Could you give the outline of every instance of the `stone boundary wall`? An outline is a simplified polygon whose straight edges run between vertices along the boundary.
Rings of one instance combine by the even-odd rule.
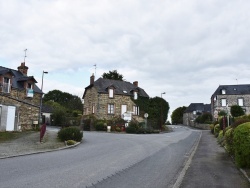
[[[193,125],[190,125],[190,127],[192,127],[205,130],[210,130],[210,125],[208,124],[197,124]]]

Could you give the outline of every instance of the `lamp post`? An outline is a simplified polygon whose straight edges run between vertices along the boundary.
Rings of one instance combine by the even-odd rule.
[[[40,104],[39,117],[39,124],[41,124],[42,123],[41,118],[42,102],[43,90],[43,82],[44,74],[48,74],[48,72],[47,71],[43,71],[42,75],[42,79],[41,90],[42,92],[40,100]]]
[[[162,132],[163,117],[163,106],[161,101],[161,123],[160,128]],[[162,99],[162,94],[167,94],[164,92],[161,93],[161,97]]]

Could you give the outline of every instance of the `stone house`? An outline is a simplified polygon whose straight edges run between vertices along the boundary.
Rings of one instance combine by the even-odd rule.
[[[220,111],[224,111],[230,115],[230,110],[231,106],[236,105],[238,105],[242,107],[246,114],[250,114],[250,84],[244,84],[240,85],[220,85],[212,95],[211,98],[211,112],[214,117],[214,119],[217,119],[217,115]]]
[[[149,98],[148,94],[144,90],[138,86],[138,81],[133,82],[133,84],[129,82],[125,81],[113,80],[101,78],[95,81],[94,74],[90,78],[90,86],[86,87],[83,95],[84,103],[83,115],[94,115],[98,119],[105,119],[109,120],[115,117],[125,118],[125,115],[131,114],[133,118],[139,121],[143,121],[143,118],[139,116],[140,112],[140,107],[136,105],[133,100],[137,100],[139,96],[140,97],[145,97]]]
[[[184,113],[183,116],[183,124],[189,126],[194,126],[195,124],[195,120],[198,116],[203,114],[204,113],[209,112],[207,113],[211,113],[211,106],[210,104],[196,103],[191,103],[187,108]]]
[[[40,102],[42,95],[42,91],[38,88],[36,84],[37,82],[33,76],[28,76],[28,68],[24,62],[15,70],[8,68],[0,66],[0,131],[17,131],[21,130],[30,129],[34,124],[38,124],[40,106]]]

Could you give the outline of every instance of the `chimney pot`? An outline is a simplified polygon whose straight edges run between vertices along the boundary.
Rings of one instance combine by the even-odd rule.
[[[138,87],[138,81],[134,81],[133,84],[134,85],[137,87]]]

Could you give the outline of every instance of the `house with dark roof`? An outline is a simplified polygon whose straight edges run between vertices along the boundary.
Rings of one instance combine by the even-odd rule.
[[[217,118],[217,114],[221,111],[228,112],[230,115],[230,110],[231,106],[236,105],[238,105],[242,107],[246,114],[250,114],[250,84],[244,84],[240,85],[220,85],[211,96],[211,106],[212,114],[215,120]]]
[[[21,65],[15,70],[8,68],[0,66],[0,131],[15,131],[29,129],[31,128],[33,124],[38,124],[40,106],[40,102],[42,95],[42,91],[38,88],[36,84],[37,82],[33,76],[27,76],[28,68],[25,63],[21,63]]]
[[[111,119],[115,117],[120,117],[124,118],[124,114],[132,114],[133,118],[141,122],[143,119],[140,115],[140,107],[136,105],[133,100],[137,100],[139,96],[140,97],[145,97],[149,98],[148,94],[144,90],[138,86],[138,80],[132,83],[125,81],[115,80],[100,78],[95,81],[94,74],[90,78],[90,86],[86,87],[83,96],[84,101],[84,105],[83,114],[86,115],[94,115],[98,119]]]
[[[194,122],[196,118],[204,113],[211,113],[211,106],[210,104],[196,103],[191,103],[187,108],[184,113],[183,116],[183,124],[186,125],[190,126],[194,126],[195,122]]]

